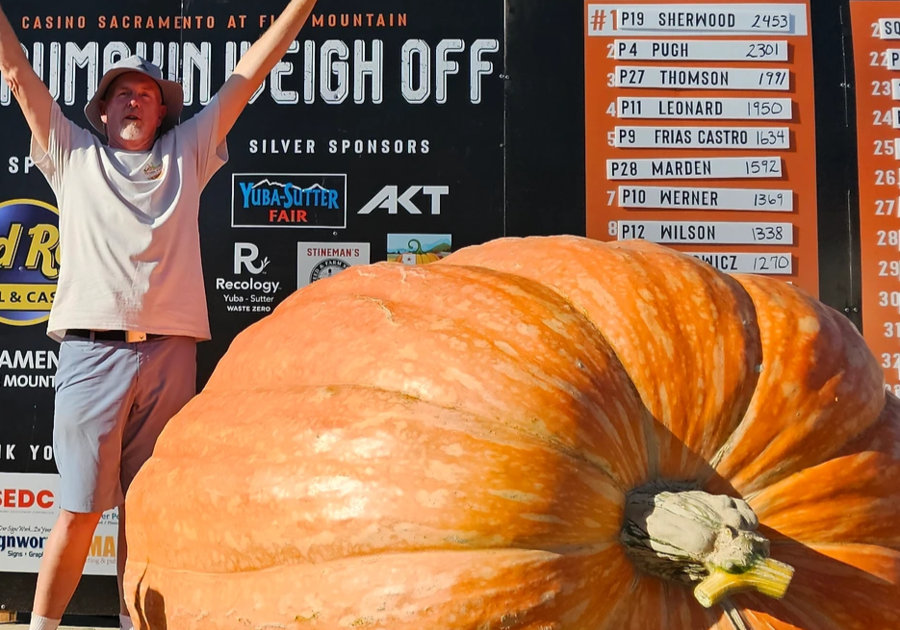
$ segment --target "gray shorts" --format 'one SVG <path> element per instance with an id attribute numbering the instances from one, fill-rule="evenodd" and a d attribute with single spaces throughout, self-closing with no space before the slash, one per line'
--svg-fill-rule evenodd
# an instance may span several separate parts
<path id="1" fill-rule="evenodd" d="M 113 341 L 96 341 L 67 335 L 61 343 L 56 381 L 55 414 L 53 436 L 55 459 L 61 477 L 59 504 L 62 509 L 78 513 L 100 513 L 123 504 L 125 493 L 141 466 L 149 459 L 158 438 L 167 423 L 196 393 L 196 340 L 186 337 L 167 337 L 136 343 Z"/>

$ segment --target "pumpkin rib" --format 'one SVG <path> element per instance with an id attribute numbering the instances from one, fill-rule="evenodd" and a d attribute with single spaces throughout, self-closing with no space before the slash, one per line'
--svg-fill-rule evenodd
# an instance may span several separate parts
<path id="1" fill-rule="evenodd" d="M 848 543 L 824 545 L 811 545 L 785 542 L 777 547 L 777 555 L 797 568 L 794 582 L 783 600 L 776 600 L 749 595 L 741 602 L 744 607 L 778 619 L 789 620 L 793 617 L 808 624 L 804 628 L 828 630 L 892 630 L 900 626 L 900 610 L 896 609 L 900 597 L 900 551 L 871 545 Z M 791 612 L 786 617 L 781 611 Z"/>
<path id="2" fill-rule="evenodd" d="M 712 456 L 739 423 L 752 396 L 759 345 L 753 303 L 739 283 L 692 258 L 657 245 L 633 241 L 611 244 L 570 237 L 532 237 L 525 239 L 511 237 L 459 250 L 434 265 L 473 265 L 515 274 L 537 281 L 563 295 L 599 329 L 627 371 L 650 415 L 658 477 L 684 479 L 708 468 L 706 456 Z M 722 345 L 720 356 L 706 343 L 698 343 L 699 334 L 708 335 L 705 325 L 722 324 L 713 329 Z M 703 405 L 700 419 L 690 402 L 695 400 Z"/>
<path id="3" fill-rule="evenodd" d="M 184 422 L 168 427 L 167 442 L 158 446 L 140 481 L 165 490 L 163 496 L 134 500 L 135 508 L 160 515 L 158 525 L 129 534 L 129 550 L 141 557 L 147 549 L 157 549 L 150 560 L 172 567 L 216 565 L 234 568 L 275 564 L 294 557 L 313 562 L 356 551 L 415 549 L 439 546 L 468 549 L 515 546 L 555 549 L 617 540 L 623 495 L 602 472 L 564 455 L 541 439 L 529 438 L 502 426 L 480 426 L 471 416 L 434 409 L 431 405 L 378 392 L 347 388 L 324 398 L 317 390 L 271 399 L 270 430 L 249 445 L 239 440 L 259 421 L 250 413 L 264 398 L 233 394 L 199 402 L 183 411 Z M 267 514 L 266 523 L 241 520 L 243 527 L 227 526 L 245 514 Z M 177 490 L 186 486 L 207 488 L 200 496 L 186 501 Z M 232 464 L 238 459 L 266 472 L 248 474 Z M 292 409 L 305 409 L 304 423 L 294 423 Z M 228 424 L 215 421 L 228 412 L 236 419 Z M 521 462 L 516 469 L 507 468 L 508 457 Z M 204 440 L 202 453 L 188 445 Z M 372 470 L 384 470 L 380 478 L 373 477 Z M 199 472 L 194 462 L 205 462 Z M 342 479 L 332 479 L 339 468 Z M 410 474 L 418 483 L 409 485 Z"/>
<path id="4" fill-rule="evenodd" d="M 546 418 L 551 429 L 601 459 L 622 485 L 633 485 L 646 480 L 647 471 L 642 425 L 631 420 L 647 411 L 626 370 L 594 326 L 550 288 L 522 277 L 486 269 L 463 267 L 437 267 L 437 262 L 417 269 L 394 265 L 368 269 L 367 275 L 337 274 L 324 288 L 284 301 L 280 312 L 266 321 L 277 327 L 295 318 L 308 323 L 304 328 L 287 327 L 280 340 L 265 339 L 265 329 L 253 326 L 238 336 L 206 386 L 211 393 L 265 381 L 287 388 L 316 377 L 318 383 L 364 381 L 379 385 L 401 383 L 411 395 L 426 392 L 439 400 L 464 400 L 473 411 L 503 409 L 515 403 L 507 392 L 513 387 L 529 394 L 532 406 Z M 348 366 L 334 361 L 331 349 L 314 333 L 317 326 L 340 326 L 373 341 L 365 347 L 347 342 Z M 435 365 L 421 364 L 406 374 L 401 366 L 381 365 L 390 352 L 397 353 L 414 338 L 419 356 L 428 356 Z M 285 350 L 294 344 L 305 347 L 308 361 L 304 364 Z M 257 362 L 231 362 L 230 357 L 242 354 L 255 353 Z M 396 323 L 385 328 L 383 308 L 387 304 Z M 316 374 L 319 361 L 326 361 L 327 374 Z M 332 303 L 334 311 L 321 311 L 321 302 Z M 363 300 L 349 298 L 348 293 L 368 296 Z M 547 360 L 536 361 L 534 353 L 543 353 Z M 471 312 L 477 309 L 481 315 L 472 319 Z M 320 320 L 309 321 L 320 311 Z"/>
<path id="5" fill-rule="evenodd" d="M 628 376 L 629 382 L 635 387 L 630 372 L 625 365 L 615 346 L 600 327 L 591 317 L 586 308 L 579 302 L 557 285 L 540 282 L 543 286 L 555 292 L 574 311 L 580 314 L 596 333 L 605 343 L 609 353 L 622 368 Z M 648 480 L 657 478 L 659 467 L 659 444 L 653 426 L 654 419 L 650 413 L 642 413 L 640 419 L 643 429 L 643 435 L 645 439 L 645 448 Z M 485 267 L 448 262 L 444 257 L 438 264 L 449 267 L 459 267 L 473 269 L 485 269 Z M 525 280 L 534 281 L 533 278 L 507 271 L 501 271 L 507 274 L 514 275 Z M 640 399 L 646 410 L 646 405 L 639 392 L 635 391 L 635 395 Z"/>
<path id="6" fill-rule="evenodd" d="M 900 504 L 893 495 L 900 482 L 900 400 L 889 393 L 879 421 L 866 432 L 848 444 L 829 461 L 798 471 L 791 476 L 756 493 L 749 501 L 763 524 L 773 545 L 787 539 L 794 539 L 811 544 L 827 544 L 848 541 L 875 545 L 900 550 L 900 536 L 895 529 L 900 517 Z"/>
<path id="7" fill-rule="evenodd" d="M 884 405 L 883 372 L 859 333 L 846 318 L 797 289 L 778 280 L 758 276 L 734 274 L 750 296 L 756 309 L 762 347 L 762 371 L 756 384 L 750 406 L 729 442 L 727 451 L 715 467 L 718 474 L 745 498 L 801 470 L 829 460 L 847 443 L 875 424 Z"/>
<path id="8" fill-rule="evenodd" d="M 374 391 L 397 396 L 403 399 L 416 401 L 434 408 L 468 415 L 486 426 L 504 428 L 519 436 L 531 439 L 553 450 L 558 454 L 591 467 L 605 476 L 618 489 L 624 493 L 627 489 L 609 470 L 598 462 L 588 457 L 578 449 L 570 448 L 560 441 L 552 439 L 552 436 L 544 435 L 526 430 L 523 425 L 510 424 L 493 419 L 482 413 L 464 408 L 460 406 L 446 405 L 420 397 L 405 391 L 395 390 L 368 384 L 350 383 L 306 383 L 296 385 L 294 389 L 299 390 L 308 389 L 312 390 L 347 389 Z M 237 398 L 251 394 L 281 394 L 284 390 L 255 387 L 251 389 L 239 390 L 232 389 L 227 393 L 217 391 L 217 396 L 229 396 L 233 395 Z M 419 420 L 427 424 L 434 419 L 424 414 Z M 165 457 L 162 451 L 159 457 Z"/>
<path id="9" fill-rule="evenodd" d="M 565 627 L 597 627 L 620 598 L 616 597 L 633 570 L 616 545 L 599 552 L 582 556 L 560 556 L 544 552 L 518 551 L 411 554 L 349 560 L 326 566 L 310 565 L 283 567 L 260 573 L 239 573 L 227 576 L 169 571 L 130 560 L 125 577 L 129 592 L 136 594 L 133 610 L 141 628 L 165 627 L 159 622 L 164 618 L 168 626 L 186 630 L 217 630 L 236 627 L 297 627 L 299 622 L 327 630 L 357 626 L 409 630 L 444 627 L 459 630 L 481 630 L 488 619 L 492 628 L 535 630 L 563 620 Z M 167 591 L 165 601 L 153 596 L 157 584 L 178 583 L 179 589 Z M 295 596 L 283 597 L 283 584 L 292 584 Z M 230 612 L 211 617 L 202 613 L 210 608 Z M 610 598 L 593 598 L 593 592 L 609 592 Z M 531 590 L 519 587 L 525 581 L 532 585 Z"/>

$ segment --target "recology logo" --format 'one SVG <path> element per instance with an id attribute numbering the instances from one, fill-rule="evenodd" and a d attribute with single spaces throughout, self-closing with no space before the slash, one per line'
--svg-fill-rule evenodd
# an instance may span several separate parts
<path id="1" fill-rule="evenodd" d="M 232 194 L 232 227 L 323 228 L 345 228 L 347 223 L 347 176 L 343 174 L 234 174 Z"/>
<path id="2" fill-rule="evenodd" d="M 44 202 L 28 199 L 18 199 L 0 203 L 0 323 L 17 326 L 28 326 L 47 321 L 56 292 L 60 261 L 59 234 L 59 214 L 56 208 Z"/>

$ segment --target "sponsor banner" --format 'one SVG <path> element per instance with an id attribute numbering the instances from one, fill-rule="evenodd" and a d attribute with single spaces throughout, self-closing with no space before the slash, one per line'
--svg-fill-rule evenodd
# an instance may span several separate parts
<path id="1" fill-rule="evenodd" d="M 59 513 L 58 499 L 59 477 L 53 474 L 20 474 L 0 473 L 0 573 L 37 573 L 47 540 Z M 116 563 L 118 528 L 118 515 L 115 509 L 104 513 L 94 533 L 84 571 L 88 575 L 116 575 Z"/>
<path id="2" fill-rule="evenodd" d="M 198 388 L 202 388 L 237 335 L 267 316 L 309 277 L 324 279 L 342 266 L 387 259 L 387 234 L 453 234 L 455 244 L 470 245 L 504 235 L 504 36 L 504 4 L 479 0 L 427 6 L 412 0 L 387 0 L 375 8 L 363 0 L 346 0 L 338 6 L 317 5 L 299 36 L 260 86 L 227 137 L 228 161 L 203 188 L 198 217 L 205 295 L 213 340 L 198 344 Z M 107 0 L 86 0 L 70 6 L 5 3 L 3 8 L 20 37 L 24 51 L 64 113 L 77 125 L 90 129 L 83 111 L 107 66 L 135 52 L 161 67 L 164 76 L 184 86 L 184 121 L 208 104 L 249 48 L 286 6 L 284 0 L 261 0 L 246 6 L 209 0 L 190 2 L 135 0 L 112 11 Z M 52 229 L 28 233 L 43 224 L 59 227 L 51 209 L 31 207 L 3 223 L 10 210 L 0 210 L 0 282 L 16 292 L 15 298 L 0 286 L 0 352 L 0 472 L 43 476 L 57 473 L 52 451 L 53 385 L 59 344 L 46 336 L 49 289 L 57 280 L 39 273 L 65 263 L 65 239 L 54 245 Z M 25 199 L 56 206 L 53 192 L 28 155 L 31 133 L 5 80 L 0 76 L 0 203 Z M 302 259 L 297 243 L 359 244 L 360 255 Z M 5 570 L 32 571 L 33 567 L 4 555 Z M 9 221 L 23 225 L 14 261 L 8 261 L 15 238 Z M 25 265 L 31 249 L 37 270 Z"/>
<path id="3" fill-rule="evenodd" d="M 298 256 L 297 269 L 297 288 L 301 288 L 322 279 L 330 277 L 354 265 L 365 265 L 370 263 L 370 243 L 338 243 L 298 242 L 297 247 Z"/>

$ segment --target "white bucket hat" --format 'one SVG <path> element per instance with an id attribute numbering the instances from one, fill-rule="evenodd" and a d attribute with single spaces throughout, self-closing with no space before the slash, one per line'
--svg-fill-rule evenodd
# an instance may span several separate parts
<path id="1" fill-rule="evenodd" d="M 147 76 L 155 81 L 161 89 L 163 101 L 167 108 L 167 112 L 159 130 L 161 136 L 176 125 L 183 107 L 184 96 L 182 86 L 178 83 L 163 79 L 161 69 L 136 54 L 117 62 L 104 74 L 94 95 L 85 107 L 84 112 L 91 125 L 101 133 L 106 135 L 105 126 L 100 116 L 100 109 L 99 102 L 104 99 L 109 86 L 116 77 L 129 72 L 138 72 Z"/>

